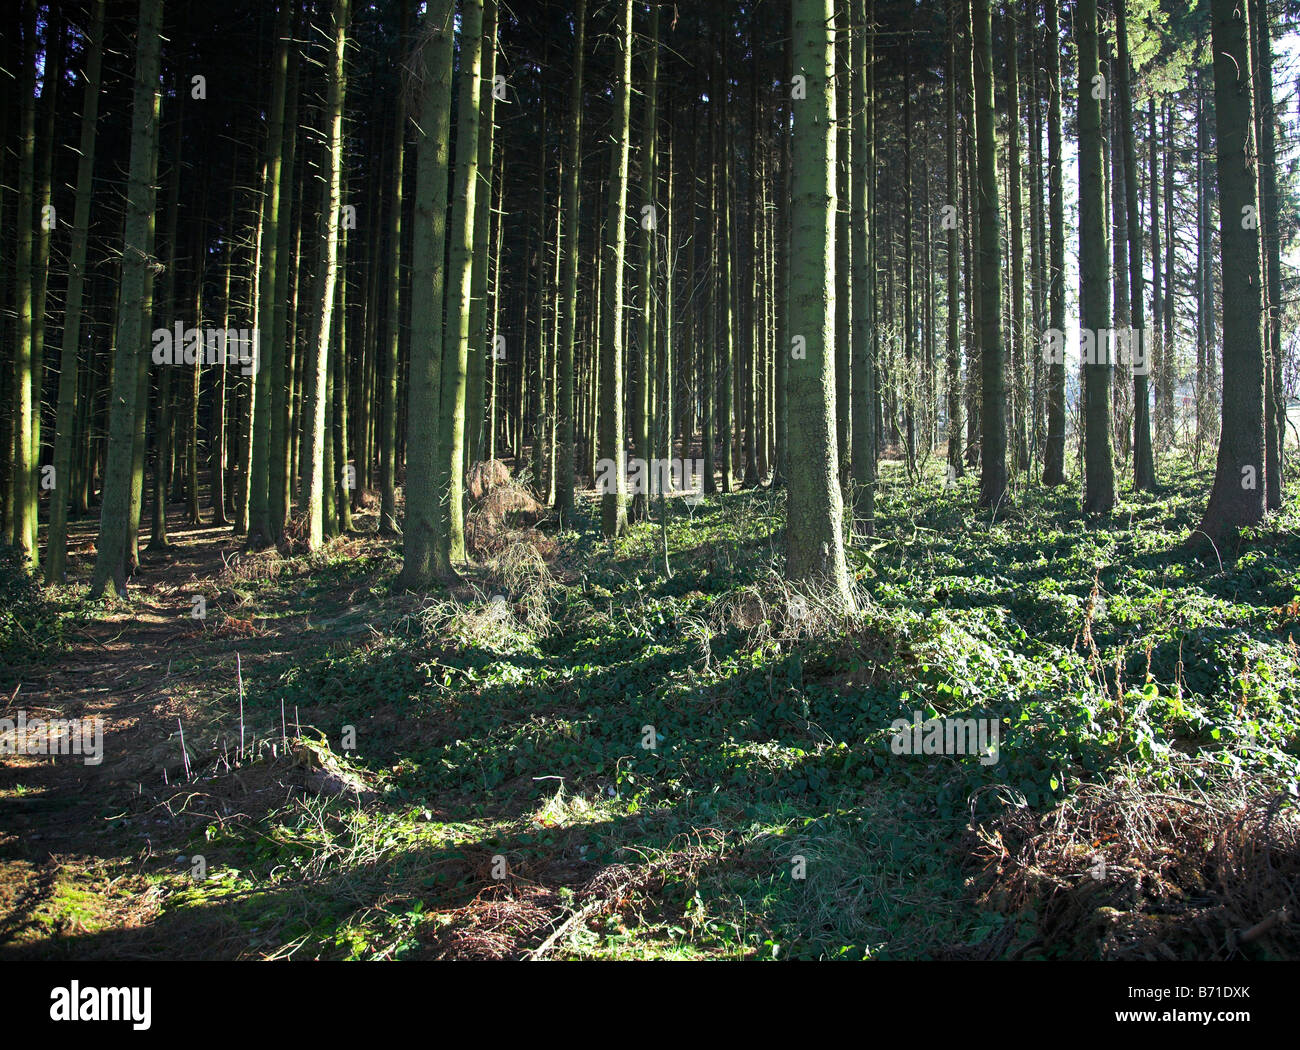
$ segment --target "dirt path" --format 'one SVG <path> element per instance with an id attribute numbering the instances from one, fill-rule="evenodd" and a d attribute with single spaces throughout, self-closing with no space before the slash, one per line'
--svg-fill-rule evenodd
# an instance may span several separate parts
<path id="1" fill-rule="evenodd" d="M 102 719 L 103 762 L 90 766 L 79 756 L 4 755 L 0 760 L 0 953 L 29 941 L 129 922 L 130 915 L 100 915 L 100 901 L 82 929 L 64 927 L 70 886 L 119 867 L 126 858 L 147 859 L 155 847 L 153 838 L 116 828 L 116 817 L 165 805 L 166 785 L 178 781 L 184 765 L 177 720 L 192 727 L 213 684 L 212 664 L 226 646 L 213 646 L 213 635 L 192 615 L 194 594 L 203 594 L 210 607 L 219 592 L 219 576 L 229 560 L 245 549 L 230 527 L 194 527 L 185 522 L 183 506 L 169 510 L 170 548 L 163 552 L 141 550 L 141 570 L 128 584 L 131 600 L 72 630 L 67 650 L 44 662 L 20 669 L 0 700 L 0 717 L 36 719 Z M 69 582 L 88 582 L 93 563 L 97 518 L 74 523 L 69 542 Z M 151 910 L 127 892 L 122 903 L 145 919 Z M 123 889 L 142 888 L 129 876 Z"/>

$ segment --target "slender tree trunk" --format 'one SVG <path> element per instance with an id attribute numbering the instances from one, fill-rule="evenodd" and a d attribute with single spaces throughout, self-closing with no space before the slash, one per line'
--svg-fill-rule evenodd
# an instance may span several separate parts
<path id="1" fill-rule="evenodd" d="M 1064 208 L 1062 146 L 1062 91 L 1060 62 L 1061 44 L 1058 14 L 1060 0 L 1045 0 L 1047 37 L 1046 43 L 1048 98 L 1049 244 L 1048 289 L 1050 330 L 1063 335 L 1065 328 Z M 1054 359 L 1047 363 L 1047 429 L 1044 457 L 1043 484 L 1050 486 L 1064 484 L 1065 422 L 1065 361 Z"/>
<path id="2" fill-rule="evenodd" d="M 606 477 L 601 496 L 602 531 L 605 538 L 612 539 L 622 534 L 627 526 L 623 393 L 623 267 L 626 239 L 626 207 L 628 187 L 632 34 L 632 0 L 623 0 L 617 9 L 618 15 L 614 30 L 620 51 L 615 84 L 607 210 L 607 227 L 604 248 L 605 306 L 600 373 L 602 409 L 600 433 L 601 459 L 612 469 L 613 477 Z"/>
<path id="3" fill-rule="evenodd" d="M 391 166 L 391 191 L 390 195 L 387 303 L 385 321 L 380 420 L 380 476 L 381 500 L 379 530 L 383 535 L 396 535 L 399 531 L 396 504 L 399 356 L 402 305 L 401 286 L 403 187 L 407 115 L 406 108 L 406 93 L 400 84 L 396 93 Z M 400 46 L 404 52 L 409 49 L 411 0 L 400 0 Z"/>
<path id="4" fill-rule="evenodd" d="M 332 323 L 338 271 L 343 153 L 342 129 L 345 92 L 345 54 L 351 0 L 333 0 L 333 49 L 329 71 L 325 114 L 329 129 L 328 150 L 328 182 L 322 209 L 320 234 L 322 259 L 316 303 L 318 312 L 317 337 L 304 376 L 306 383 L 304 421 L 305 491 L 301 494 L 300 503 L 306 522 L 306 542 L 309 550 L 318 549 L 324 541 L 326 520 L 326 424 Z"/>
<path id="5" fill-rule="evenodd" d="M 1006 496 L 1007 476 L 1006 378 L 1001 322 L 1001 223 L 997 177 L 991 12 L 989 0 L 973 0 L 977 176 L 979 202 L 981 325 L 980 349 L 982 378 L 980 506 L 997 507 Z"/>
<path id="6" fill-rule="evenodd" d="M 477 168 L 480 185 L 476 193 L 475 208 L 473 270 L 471 284 L 470 327 L 464 437 L 466 469 L 482 458 L 484 439 L 486 372 L 491 350 L 487 340 L 488 278 L 491 261 L 490 244 L 493 163 L 495 87 L 498 0 L 485 0 L 483 10 L 481 88 Z"/>
<path id="7" fill-rule="evenodd" d="M 789 487 L 786 539 L 786 578 L 799 584 L 815 587 L 834 603 L 851 610 L 855 607 L 845 560 L 836 427 L 833 343 L 835 327 L 834 289 L 836 203 L 834 46 L 835 20 L 831 0 L 792 0 L 794 73 L 802 77 L 806 92 L 794 104 L 790 325 L 792 338 L 800 347 L 792 351 L 788 381 L 790 423 L 788 435 Z"/>
<path id="8" fill-rule="evenodd" d="M 72 450 L 77 408 L 78 360 L 80 348 L 88 237 L 92 194 L 105 19 L 105 0 L 93 0 L 91 29 L 85 45 L 83 77 L 84 89 L 74 217 L 68 267 L 68 277 L 61 357 L 54 460 L 55 485 L 51 499 L 50 525 L 47 542 L 46 581 L 50 583 L 63 582 L 65 576 L 67 523 L 73 481 Z"/>
<path id="9" fill-rule="evenodd" d="M 851 86 L 852 39 L 848 6 L 844 5 L 837 19 L 836 47 L 836 185 L 835 336 L 833 362 L 835 381 L 837 448 L 841 487 L 847 484 L 851 450 L 851 347 L 853 328 L 851 229 L 852 205 L 852 114 L 853 92 Z M 904 234 L 909 263 L 911 256 L 911 166 L 909 140 L 905 130 L 903 137 L 904 165 L 904 192 L 908 207 Z M 904 52 L 904 128 L 910 118 L 910 97 L 908 80 L 909 51 Z M 913 464 L 914 447 L 909 445 L 909 469 Z M 910 316 L 910 275 L 907 302 Z M 910 353 L 911 331 L 909 326 L 907 339 Z"/>
<path id="10" fill-rule="evenodd" d="M 1154 492 L 1157 486 L 1153 456 L 1149 386 L 1149 374 L 1152 350 L 1144 321 L 1144 304 L 1141 217 L 1138 205 L 1139 184 L 1130 80 L 1131 67 L 1125 6 L 1119 4 L 1116 8 L 1116 38 L 1118 73 L 1115 79 L 1119 100 L 1124 168 L 1124 191 L 1126 199 L 1130 324 L 1133 331 L 1134 387 L 1133 462 L 1135 488 Z"/>
<path id="11" fill-rule="evenodd" d="M 851 405 L 852 419 L 852 475 L 856 488 L 854 515 L 855 533 L 868 536 L 874 532 L 876 471 L 875 398 L 873 367 L 875 336 L 873 312 L 874 280 L 871 251 L 872 206 L 871 177 L 874 150 L 870 122 L 872 100 L 868 84 L 869 66 L 875 57 L 869 44 L 867 0 L 854 0 L 853 19 L 854 25 L 852 73 L 853 154 L 852 201 L 852 280 L 853 316 Z"/>
<path id="12" fill-rule="evenodd" d="M 1250 0 L 1252 25 L 1256 42 L 1254 70 L 1258 151 L 1258 168 L 1262 257 L 1266 272 L 1266 301 L 1265 342 L 1268 349 L 1266 387 L 1267 505 L 1269 510 L 1281 509 L 1283 500 L 1286 412 L 1286 398 L 1283 384 L 1282 305 L 1279 204 L 1273 80 L 1273 59 L 1267 0 Z"/>
<path id="13" fill-rule="evenodd" d="M 1254 172 L 1254 110 L 1248 12 L 1235 0 L 1211 0 L 1215 95 L 1218 130 L 1217 160 L 1223 280 L 1223 385 L 1221 430 L 1215 478 L 1204 517 L 1188 542 L 1198 546 L 1206 539 L 1216 544 L 1239 528 L 1260 522 L 1266 513 L 1265 462 L 1265 365 L 1263 349 L 1260 230 L 1247 216 L 1259 213 Z"/>
<path id="14" fill-rule="evenodd" d="M 144 368 L 143 350 L 152 309 L 152 274 L 159 104 L 160 40 L 163 0 L 141 0 L 137 35 L 130 159 L 116 339 L 116 354 L 109 426 L 108 460 L 105 473 L 98 550 L 91 585 L 91 598 L 99 598 L 110 583 L 125 597 L 128 547 L 128 517 L 131 511 L 139 371 Z"/>
<path id="15" fill-rule="evenodd" d="M 1007 28 L 1008 171 L 1011 271 L 1010 319 L 1010 350 L 1012 382 L 1011 416 L 1013 429 L 1013 455 L 1017 471 L 1026 472 L 1029 466 L 1028 441 L 1025 418 L 1025 398 L 1021 395 L 1025 373 L 1025 276 L 1020 133 L 1021 125 L 1017 14 L 1013 3 L 1007 3 L 1005 9 L 1005 24 Z"/>
<path id="16" fill-rule="evenodd" d="M 289 40 L 294 5 L 287 0 L 281 0 L 274 62 L 271 104 L 267 115 L 268 139 L 262 216 L 258 314 L 259 347 L 255 383 L 250 384 L 250 404 L 248 422 L 251 432 L 251 449 L 248 467 L 248 532 L 250 544 L 266 544 L 274 538 L 269 505 L 271 443 L 272 371 L 268 364 L 275 350 L 274 343 L 279 331 L 274 319 L 277 315 L 277 274 L 280 266 L 278 229 L 282 178 L 285 100 L 287 80 Z"/>
<path id="17" fill-rule="evenodd" d="M 20 113 L 15 280 L 15 297 L 17 320 L 13 380 L 13 450 L 11 480 L 13 509 L 10 518 L 13 543 L 33 567 L 38 564 L 38 552 L 34 539 L 37 527 L 36 488 L 34 482 L 37 466 L 32 457 L 34 414 L 39 411 L 39 403 L 33 404 L 33 376 L 36 370 L 33 341 L 33 255 L 35 124 L 36 0 L 25 0 L 23 20 L 23 42 L 19 81 Z"/>
<path id="18" fill-rule="evenodd" d="M 463 0 L 461 7 L 459 61 L 459 106 L 457 118 L 456 162 L 450 218 L 447 297 L 447 325 L 444 331 L 438 490 L 444 497 L 448 527 L 440 533 L 439 559 L 445 572 L 450 573 L 451 564 L 465 561 L 463 444 L 474 239 L 474 224 L 477 183 L 483 0 Z"/>
<path id="19" fill-rule="evenodd" d="M 580 216 L 579 211 L 579 190 L 581 171 L 581 152 L 583 81 L 585 60 L 586 0 L 576 0 L 575 31 L 568 126 L 567 161 L 564 185 L 563 289 L 561 303 L 562 325 L 560 337 L 558 374 L 559 454 L 556 472 L 556 504 L 562 526 L 572 525 L 575 463 L 574 430 L 574 350 L 577 330 Z"/>
<path id="20" fill-rule="evenodd" d="M 1085 388 L 1085 459 L 1083 508 L 1086 513 L 1105 514 L 1113 509 L 1115 494 L 1111 427 L 1110 284 L 1106 231 L 1105 164 L 1102 136 L 1101 78 L 1096 0 L 1080 0 L 1076 9 L 1075 34 L 1079 44 L 1079 79 L 1080 292 L 1084 345 L 1083 364 Z M 1090 361 L 1087 350 L 1089 336 L 1094 350 Z"/>

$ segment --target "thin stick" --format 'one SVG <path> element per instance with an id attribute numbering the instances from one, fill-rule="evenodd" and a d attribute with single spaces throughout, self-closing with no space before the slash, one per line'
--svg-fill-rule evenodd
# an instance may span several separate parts
<path id="1" fill-rule="evenodd" d="M 183 732 L 183 724 L 178 716 L 178 727 L 180 731 L 180 740 L 182 747 L 182 754 L 187 780 L 191 779 L 191 773 Z"/>
<path id="2" fill-rule="evenodd" d="M 238 758 L 242 762 L 244 751 L 244 727 L 243 694 L 242 669 L 240 654 L 236 651 L 237 674 L 239 697 L 240 737 L 240 745 Z"/>

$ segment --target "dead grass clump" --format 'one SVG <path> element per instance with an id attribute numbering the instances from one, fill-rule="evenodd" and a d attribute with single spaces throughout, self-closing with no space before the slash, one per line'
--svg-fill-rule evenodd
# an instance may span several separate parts
<path id="1" fill-rule="evenodd" d="M 446 600 L 431 600 L 418 616 L 423 634 L 437 639 L 504 653 L 513 652 L 526 645 L 526 632 L 506 600 L 499 596 L 493 601 L 478 591 L 476 600 L 468 601 Z"/>
<path id="2" fill-rule="evenodd" d="M 1051 811 L 1038 814 L 1021 805 L 968 829 L 968 844 L 980 871 L 971 879 L 983 902 L 1007 913 L 1037 910 L 1040 938 L 1020 948 L 1021 953 L 1038 943 L 1044 952 L 1111 959 L 1225 960 L 1230 958 L 1293 959 L 1300 956 L 1300 825 L 1294 799 L 1283 793 L 1268 797 L 1248 793 L 1239 782 L 1222 779 L 1197 799 L 1162 793 L 1130 774 L 1105 785 L 1086 785 Z"/>
<path id="3" fill-rule="evenodd" d="M 275 579 L 281 574 L 285 566 L 278 552 L 274 548 L 258 551 L 241 551 L 230 557 L 223 556 L 224 566 L 218 576 L 219 580 L 230 583 L 259 583 Z"/>
<path id="4" fill-rule="evenodd" d="M 440 915 L 432 936 L 432 953 L 435 958 L 500 960 L 520 957 L 523 945 L 533 940 L 551 921 L 556 892 L 539 886 L 525 886 L 513 889 L 500 884 L 487 886 L 468 904 Z"/>
<path id="5" fill-rule="evenodd" d="M 481 500 L 493 489 L 508 485 L 510 481 L 510 470 L 501 460 L 477 461 L 469 470 L 466 480 L 466 491 L 470 500 L 476 502 Z"/>
<path id="6" fill-rule="evenodd" d="M 543 552 L 533 542 L 517 539 L 502 548 L 492 559 L 482 586 L 471 583 L 459 597 L 428 601 L 416 616 L 423 634 L 500 652 L 513 652 L 528 648 L 553 629 L 552 604 L 560 585 L 553 575 Z"/>
<path id="7" fill-rule="evenodd" d="M 758 583 L 733 590 L 715 599 L 708 613 L 708 624 L 714 630 L 720 632 L 736 628 L 748 634 L 751 648 L 759 648 L 768 642 L 838 637 L 853 631 L 854 615 L 847 613 L 830 596 L 788 581 L 772 572 Z"/>
<path id="8" fill-rule="evenodd" d="M 227 614 L 214 629 L 212 633 L 215 638 L 238 638 L 261 637 L 267 634 L 266 629 L 258 626 L 253 618 L 245 620 Z"/>
<path id="9" fill-rule="evenodd" d="M 310 521 L 306 514 L 289 517 L 285 524 L 278 548 L 283 557 L 290 558 L 297 555 L 309 553 L 308 541 L 310 532 Z"/>
<path id="10" fill-rule="evenodd" d="M 525 485 L 507 475 L 492 482 L 480 499 L 473 500 L 465 525 L 465 534 L 468 551 L 476 560 L 489 561 L 513 544 L 525 542 L 537 548 L 546 560 L 553 559 L 557 550 L 555 542 L 534 527 L 544 515 L 545 509 Z M 505 471 L 504 466 L 497 461 L 491 461 Z"/>

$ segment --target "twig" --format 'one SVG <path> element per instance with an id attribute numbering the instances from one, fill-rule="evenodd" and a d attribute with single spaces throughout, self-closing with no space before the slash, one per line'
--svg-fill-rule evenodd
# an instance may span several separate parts
<path id="1" fill-rule="evenodd" d="M 180 740 L 182 748 L 182 754 L 187 780 L 191 778 L 191 771 L 183 733 L 183 724 L 178 716 L 178 727 L 180 731 Z"/>
<path id="2" fill-rule="evenodd" d="M 244 733 L 245 729 L 243 703 L 243 693 L 242 668 L 240 654 L 236 651 L 237 675 L 239 698 L 240 736 L 240 744 L 238 756 L 239 761 L 243 761 L 244 749 Z"/>

